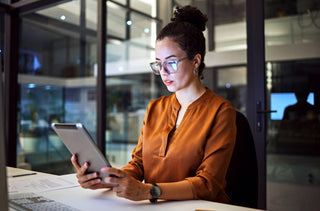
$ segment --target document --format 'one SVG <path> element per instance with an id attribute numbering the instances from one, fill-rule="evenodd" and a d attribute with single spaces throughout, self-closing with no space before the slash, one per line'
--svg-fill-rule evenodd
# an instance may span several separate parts
<path id="1" fill-rule="evenodd" d="M 35 193 L 40 192 L 46 192 L 60 189 L 64 189 L 79 186 L 79 183 L 77 182 L 75 174 L 70 174 L 61 176 L 50 175 L 32 176 L 10 177 L 8 179 L 8 193 L 20 193 L 31 192 Z"/>

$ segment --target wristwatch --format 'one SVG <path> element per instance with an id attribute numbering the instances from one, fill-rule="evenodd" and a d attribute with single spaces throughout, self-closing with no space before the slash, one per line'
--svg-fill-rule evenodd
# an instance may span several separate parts
<path id="1" fill-rule="evenodd" d="M 152 197 L 152 199 L 150 199 L 151 204 L 152 203 L 156 203 L 158 198 L 160 197 L 162 192 L 161 189 L 157 184 L 153 183 L 152 182 L 153 187 L 151 188 L 150 193 Z"/>

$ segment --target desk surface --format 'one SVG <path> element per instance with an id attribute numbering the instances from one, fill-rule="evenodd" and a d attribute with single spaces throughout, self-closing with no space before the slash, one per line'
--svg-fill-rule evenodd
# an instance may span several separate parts
<path id="1" fill-rule="evenodd" d="M 222 210 L 229 211 L 243 211 L 258 210 L 249 208 L 213 202 L 201 200 L 172 201 L 161 201 L 156 204 L 152 204 L 148 201 L 143 201 L 135 202 L 125 199 L 117 197 L 112 191 L 108 190 L 92 190 L 84 189 L 79 186 L 75 187 L 44 192 L 38 193 L 43 196 L 57 201 L 68 205 L 80 210 L 86 211 L 87 210 L 97 210 L 95 211 L 104 210 L 137 210 L 141 211 L 146 210 L 159 211 L 157 210 L 176 211 L 197 211 L 195 210 L 207 211 Z M 30 173 L 30 171 L 16 168 L 7 167 L 7 175 L 10 176 L 18 174 Z M 32 178 L 45 175 L 45 174 L 39 172 L 35 175 L 30 175 L 25 178 Z M 15 182 L 12 179 L 11 182 Z M 73 179 L 76 180 L 76 177 Z"/>

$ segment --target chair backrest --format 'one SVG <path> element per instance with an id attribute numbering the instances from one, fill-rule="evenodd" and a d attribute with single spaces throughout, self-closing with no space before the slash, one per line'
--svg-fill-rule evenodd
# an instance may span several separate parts
<path id="1" fill-rule="evenodd" d="M 249 123 L 246 117 L 241 113 L 237 111 L 236 114 L 236 119 L 237 133 L 234 151 L 231 159 L 226 178 L 227 184 L 226 188 L 226 192 L 231 199 L 231 203 L 235 205 L 243 206 L 248 207 L 257 208 L 258 194 L 258 169 L 257 160 L 253 136 L 250 127 Z"/>

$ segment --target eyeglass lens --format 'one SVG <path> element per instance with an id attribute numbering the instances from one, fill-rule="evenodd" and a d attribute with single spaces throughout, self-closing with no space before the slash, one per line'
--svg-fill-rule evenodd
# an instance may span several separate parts
<path id="1" fill-rule="evenodd" d="M 179 63 L 175 60 L 171 60 L 173 61 L 166 61 L 162 63 L 158 62 L 157 62 L 152 65 L 153 69 L 157 72 L 155 73 L 160 73 L 160 72 L 162 68 L 163 65 L 164 70 L 168 73 L 173 73 L 177 71 L 177 63 Z"/>

